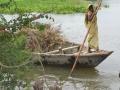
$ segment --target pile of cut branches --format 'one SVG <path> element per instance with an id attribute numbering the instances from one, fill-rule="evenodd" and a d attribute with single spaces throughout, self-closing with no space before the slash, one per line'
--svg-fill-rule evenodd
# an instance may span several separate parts
<path id="1" fill-rule="evenodd" d="M 49 24 L 45 25 L 45 30 L 43 31 L 38 30 L 29 28 L 23 28 L 21 31 L 26 33 L 27 35 L 26 48 L 28 48 L 32 51 L 38 51 L 39 50 L 41 52 L 45 52 L 56 49 L 57 48 L 63 44 L 64 44 L 64 40 L 60 33 L 61 32 L 56 29 L 57 28 L 52 28 L 51 25 L 47 25 Z"/>

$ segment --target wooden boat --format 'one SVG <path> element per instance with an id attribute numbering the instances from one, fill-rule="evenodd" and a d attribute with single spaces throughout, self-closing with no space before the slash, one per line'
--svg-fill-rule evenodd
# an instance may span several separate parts
<path id="1" fill-rule="evenodd" d="M 42 59 L 42 62 L 45 64 L 61 65 L 73 65 L 76 59 L 76 54 L 77 56 L 76 51 L 77 53 L 79 49 L 79 45 L 73 45 L 75 46 L 71 46 L 66 48 L 61 49 L 63 48 L 59 48 L 58 50 L 54 50 L 49 52 L 43 53 L 33 53 L 36 55 L 40 55 Z M 111 54 L 114 52 L 112 51 L 101 50 L 98 52 L 87 53 L 86 50 L 87 50 L 85 46 L 79 57 L 77 62 L 77 66 L 82 67 L 95 67 L 101 63 L 103 61 Z"/>

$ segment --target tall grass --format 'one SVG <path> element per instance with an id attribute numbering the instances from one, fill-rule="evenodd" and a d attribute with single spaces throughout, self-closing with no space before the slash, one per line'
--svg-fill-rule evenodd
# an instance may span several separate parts
<path id="1" fill-rule="evenodd" d="M 9 11 L 8 9 L 4 8 L 4 11 L 3 8 L 0 8 L 0 12 L 6 13 L 11 12 L 13 13 L 18 12 L 24 13 L 25 12 L 34 12 L 49 13 L 71 13 L 78 12 L 76 13 L 80 12 L 84 12 L 87 5 L 87 1 L 81 0 L 13 0 L 15 1 L 17 6 L 17 10 L 14 10 L 12 7 Z M 10 0 L 8 0 L 0 0 L 0 2 L 6 2 Z"/>

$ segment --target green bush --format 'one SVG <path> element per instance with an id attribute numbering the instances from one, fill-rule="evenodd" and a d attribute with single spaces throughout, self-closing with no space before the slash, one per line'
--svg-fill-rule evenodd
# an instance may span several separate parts
<path id="1" fill-rule="evenodd" d="M 25 45 L 26 39 L 25 35 L 22 35 L 14 36 L 9 33 L 5 32 L 1 33 L 0 34 L 0 62 L 4 63 L 2 64 L 11 65 L 19 65 L 19 64 L 24 62 L 25 61 L 30 57 L 30 53 L 25 49 Z"/>

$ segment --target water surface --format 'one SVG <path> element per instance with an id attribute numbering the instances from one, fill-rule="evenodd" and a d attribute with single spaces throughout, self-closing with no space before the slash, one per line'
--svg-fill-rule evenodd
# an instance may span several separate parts
<path id="1" fill-rule="evenodd" d="M 114 53 L 98 66 L 95 69 L 96 74 L 94 73 L 88 73 L 92 71 L 90 70 L 88 70 L 85 74 L 84 72 L 86 71 L 82 70 L 78 70 L 79 74 L 77 77 L 87 79 L 99 79 L 98 87 L 101 87 L 102 90 L 102 86 L 105 87 L 109 87 L 103 90 L 108 90 L 112 89 L 113 90 L 119 90 L 120 86 L 120 79 L 118 78 L 118 74 L 120 71 L 120 59 L 119 61 L 120 53 L 120 30 L 120 23 L 119 25 L 120 17 L 119 19 L 120 13 L 119 11 L 120 7 L 120 1 L 116 0 L 106 0 L 103 2 L 109 5 L 109 8 L 101 8 L 101 11 L 100 9 L 97 15 L 98 17 L 99 36 L 100 49 L 108 50 L 113 51 L 114 51 Z M 85 36 L 87 30 L 86 29 L 84 23 L 84 14 L 80 14 L 78 13 L 79 14 L 61 15 L 52 15 L 54 16 L 56 20 L 55 21 L 62 24 L 62 30 L 63 34 L 68 40 L 79 43 L 83 43 L 82 42 Z M 90 88 L 93 86 L 94 88 L 94 84 L 89 87 L 89 86 L 87 87 L 91 89 L 90 90 L 94 90 Z M 83 77 L 81 76 L 82 74 L 83 76 Z M 93 77 L 93 78 L 90 77 L 94 76 Z M 82 89 L 77 89 L 80 90 Z M 73 90 L 72 88 L 71 90 Z M 86 89 L 88 90 L 90 89 Z M 99 72 L 96 72 L 97 71 Z"/>
<path id="2" fill-rule="evenodd" d="M 62 89 L 65 90 L 107 90 L 120 90 L 120 77 L 119 79 L 118 74 L 120 71 L 120 59 L 119 61 L 120 53 L 120 30 L 120 23 L 119 25 L 120 17 L 119 19 L 120 13 L 119 11 L 120 7 L 120 1 L 118 0 L 104 0 L 104 3 L 109 5 L 109 8 L 103 8 L 100 10 L 99 11 L 97 15 L 98 19 L 99 35 L 100 50 L 101 49 L 113 51 L 115 52 L 98 66 L 97 67 L 93 69 L 87 68 L 77 68 L 74 70 L 72 78 L 64 83 Z M 84 14 L 78 13 L 79 14 L 74 14 L 58 15 L 52 14 L 51 16 L 55 18 L 56 23 L 60 24 L 61 26 L 61 31 L 64 36 L 64 37 L 73 42 L 80 43 L 82 43 L 83 40 L 87 31 L 84 24 Z M 71 68 L 65 67 L 59 67 L 49 66 L 45 66 L 46 73 L 49 74 L 55 75 L 63 81 L 66 80 Z M 34 77 L 36 77 L 43 74 L 42 73 L 42 72 L 38 70 L 38 68 L 37 68 L 35 69 L 34 70 L 34 76 L 33 73 L 33 71 L 28 73 L 28 78 L 33 75 Z"/>

